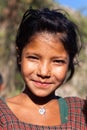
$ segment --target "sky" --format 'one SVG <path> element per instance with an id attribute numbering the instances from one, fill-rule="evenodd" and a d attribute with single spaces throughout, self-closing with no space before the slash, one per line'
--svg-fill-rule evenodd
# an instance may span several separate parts
<path id="1" fill-rule="evenodd" d="M 87 0 L 54 0 L 56 1 L 62 5 L 67 6 L 73 9 L 77 10 L 81 10 L 83 12 L 81 13 L 87 16 Z M 84 7 L 84 11 L 83 9 Z"/>

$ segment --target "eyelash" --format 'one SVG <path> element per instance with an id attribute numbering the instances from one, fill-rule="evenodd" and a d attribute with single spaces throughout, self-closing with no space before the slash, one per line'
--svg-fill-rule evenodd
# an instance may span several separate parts
<path id="1" fill-rule="evenodd" d="M 38 59 L 38 57 L 34 56 L 27 56 L 27 58 L 32 59 Z"/>
<path id="2" fill-rule="evenodd" d="M 63 60 L 54 60 L 55 63 L 60 63 L 58 64 L 62 63 L 65 64 L 63 63 L 67 63 Z"/>

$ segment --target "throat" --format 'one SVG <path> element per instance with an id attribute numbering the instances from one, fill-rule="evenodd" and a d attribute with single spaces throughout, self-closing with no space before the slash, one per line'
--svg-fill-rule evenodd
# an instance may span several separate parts
<path id="1" fill-rule="evenodd" d="M 23 92 L 25 95 L 29 97 L 29 99 L 31 99 L 33 103 L 37 104 L 38 105 L 44 105 L 48 103 L 49 101 L 59 98 L 55 96 L 55 92 L 54 92 L 47 96 L 43 97 L 39 97 L 33 94 L 29 89 L 29 88 L 26 87 L 24 91 Z"/>

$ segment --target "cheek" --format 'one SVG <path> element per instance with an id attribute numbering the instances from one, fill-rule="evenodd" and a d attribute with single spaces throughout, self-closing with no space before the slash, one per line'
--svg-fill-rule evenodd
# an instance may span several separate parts
<path id="1" fill-rule="evenodd" d="M 21 72 L 25 75 L 26 75 L 35 71 L 36 67 L 36 64 L 35 64 L 31 62 L 26 61 L 28 62 L 24 61 L 22 61 L 21 64 Z"/>
<path id="2" fill-rule="evenodd" d="M 68 67 L 55 67 L 54 71 L 53 72 L 56 78 L 61 80 L 65 80 L 63 79 L 65 78 L 68 71 Z"/>

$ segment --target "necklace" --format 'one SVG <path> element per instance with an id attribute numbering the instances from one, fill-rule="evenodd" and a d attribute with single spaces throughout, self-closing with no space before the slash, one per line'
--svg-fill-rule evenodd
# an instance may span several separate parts
<path id="1" fill-rule="evenodd" d="M 44 107 L 40 107 L 39 109 L 39 113 L 40 115 L 44 115 L 46 113 L 46 109 Z"/>
<path id="2" fill-rule="evenodd" d="M 48 103 L 42 106 L 38 106 L 40 105 L 35 104 L 36 107 L 38 107 L 38 113 L 41 115 L 45 115 L 47 111 L 46 112 L 46 107 L 48 104 Z"/>

